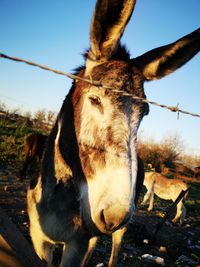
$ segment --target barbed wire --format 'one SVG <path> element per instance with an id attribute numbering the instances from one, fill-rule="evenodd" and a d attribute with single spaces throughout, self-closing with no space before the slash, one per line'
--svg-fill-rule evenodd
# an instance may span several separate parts
<path id="1" fill-rule="evenodd" d="M 73 74 L 67 73 L 57 70 L 53 69 L 43 65 L 39 64 L 26 60 L 17 57 L 13 57 L 0 53 L 0 58 L 2 58 L 25 63 L 42 69 L 48 71 L 50 71 L 56 74 L 65 76 L 71 79 L 76 80 L 80 80 L 86 82 L 95 86 L 104 88 L 105 89 L 109 89 L 116 93 L 119 93 L 125 96 L 129 96 L 136 100 L 137 100 L 166 109 L 171 111 L 172 112 L 176 112 L 179 118 L 180 113 L 187 115 L 188 115 L 195 117 L 199 117 L 200 119 L 200 114 L 193 113 L 180 109 L 178 103 L 177 106 L 170 106 L 163 104 L 158 103 L 154 101 L 149 100 L 144 98 L 135 96 L 129 93 L 123 92 L 104 85 L 99 81 L 96 81 L 91 78 L 93 77 L 90 77 L 90 79 L 83 78 Z"/>

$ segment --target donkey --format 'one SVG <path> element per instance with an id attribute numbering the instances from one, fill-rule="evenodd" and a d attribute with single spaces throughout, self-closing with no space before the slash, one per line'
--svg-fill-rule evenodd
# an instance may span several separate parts
<path id="1" fill-rule="evenodd" d="M 79 77 L 101 82 L 102 86 L 96 86 L 82 80 L 75 80 L 64 101 L 47 143 L 43 159 L 41 174 L 36 181 L 31 183 L 27 193 L 28 211 L 30 222 L 30 233 L 34 247 L 40 258 L 50 262 L 52 258 L 52 248 L 55 243 L 64 243 L 60 267 L 76 267 L 85 266 L 96 239 L 99 235 L 113 235 L 113 252 L 108 266 L 115 266 L 117 253 L 123 234 L 135 211 L 135 205 L 138 170 L 137 143 L 137 131 L 143 117 L 148 114 L 148 104 L 132 97 L 133 96 L 145 98 L 143 82 L 161 78 L 179 68 L 196 54 L 200 49 L 200 28 L 171 44 L 153 50 L 136 58 L 131 58 L 125 48 L 120 43 L 120 39 L 131 16 L 136 2 L 132 0 L 97 0 L 91 24 L 90 37 L 90 47 L 85 56 L 85 66 L 76 71 Z"/>
<path id="2" fill-rule="evenodd" d="M 26 137 L 24 145 L 24 152 L 25 160 L 21 171 L 20 172 L 20 180 L 23 181 L 26 177 L 27 171 L 29 167 L 37 158 L 41 161 L 47 138 L 48 137 L 40 133 L 31 133 Z"/>
<path id="3" fill-rule="evenodd" d="M 147 191 L 145 195 L 141 204 L 144 205 L 148 203 L 149 202 L 148 212 L 149 211 L 153 210 L 154 194 L 155 194 L 160 198 L 162 199 L 175 201 L 181 192 L 181 191 L 185 191 L 189 188 L 188 187 L 184 182 L 178 179 L 169 179 L 162 175 L 158 173 L 154 172 L 147 172 L 145 173 L 144 184 L 145 188 L 146 187 Z M 172 221 L 175 223 L 179 221 L 179 219 L 181 224 L 182 224 L 185 218 L 186 214 L 186 209 L 183 203 L 183 198 L 177 205 L 177 209 L 176 214 Z"/>

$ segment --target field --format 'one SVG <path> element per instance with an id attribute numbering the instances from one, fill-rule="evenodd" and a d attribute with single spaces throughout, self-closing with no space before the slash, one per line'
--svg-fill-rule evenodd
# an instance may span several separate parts
<path id="1" fill-rule="evenodd" d="M 185 202 L 187 212 L 186 219 L 183 225 L 173 225 L 169 222 L 164 225 L 157 234 L 155 242 L 151 244 L 144 243 L 143 240 L 148 238 L 148 236 L 154 232 L 156 224 L 161 220 L 161 216 L 165 213 L 166 209 L 171 203 L 167 201 L 162 201 L 156 197 L 155 204 L 155 209 L 151 212 L 147 212 L 145 207 L 138 206 L 138 210 L 126 233 L 120 252 L 118 263 L 118 267 L 130 266 L 143 267 L 157 266 L 156 263 L 143 258 L 144 253 L 160 257 L 164 260 L 165 266 L 180 266 L 184 267 L 189 266 L 200 266 L 200 187 L 200 180 L 187 177 L 186 178 L 190 186 L 189 194 Z M 29 230 L 29 224 L 26 209 L 26 192 L 30 179 L 37 175 L 37 172 L 30 171 L 27 178 L 23 183 L 19 181 L 19 171 L 22 165 L 23 159 L 23 146 L 24 136 L 34 130 L 25 124 L 19 124 L 19 122 L 8 120 L 4 118 L 0 120 L 0 205 L 30 243 Z M 101 237 L 95 250 L 91 260 L 90 267 L 95 266 L 105 266 L 108 261 L 111 248 L 111 239 L 108 237 Z M 139 203 L 143 200 L 141 195 Z M 57 248 L 57 255 L 59 254 L 59 248 Z"/>

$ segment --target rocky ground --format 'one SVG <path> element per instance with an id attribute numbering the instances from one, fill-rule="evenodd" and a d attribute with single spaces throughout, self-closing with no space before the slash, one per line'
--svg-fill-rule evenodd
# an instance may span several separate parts
<path id="1" fill-rule="evenodd" d="M 200 266 L 200 214 L 195 214 L 195 217 L 190 215 L 186 217 L 186 223 L 182 226 L 173 225 L 169 223 L 165 223 L 158 233 L 153 244 L 146 240 L 155 230 L 155 226 L 161 219 L 157 214 L 163 214 L 164 208 L 155 207 L 155 211 L 147 214 L 146 210 L 142 207 L 139 206 L 138 211 L 133 221 L 130 225 L 124 239 L 118 261 L 118 267 L 124 267 L 128 266 L 143 267 L 164 266 L 195 267 Z M 26 210 L 26 192 L 29 181 L 20 182 L 18 176 L 18 170 L 10 167 L 1 166 L 0 171 L 0 205 L 26 238 L 30 241 L 28 230 L 29 226 L 27 213 Z M 99 266 L 105 266 L 109 258 L 111 247 L 111 239 L 108 237 L 101 237 L 90 261 L 90 267 Z"/>

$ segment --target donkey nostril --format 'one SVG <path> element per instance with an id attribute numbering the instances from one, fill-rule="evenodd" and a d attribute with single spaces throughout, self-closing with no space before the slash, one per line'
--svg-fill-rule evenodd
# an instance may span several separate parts
<path id="1" fill-rule="evenodd" d="M 102 210 L 100 214 L 100 218 L 102 222 L 106 225 L 105 217 L 104 214 L 104 210 Z"/>
<path id="2" fill-rule="evenodd" d="M 110 207 L 102 209 L 99 215 L 99 221 L 102 227 L 107 231 L 114 231 L 120 228 L 125 225 L 129 222 L 131 217 L 131 213 L 128 211 L 122 211 L 116 212 L 116 209 L 113 210 L 112 207 Z"/>
<path id="3" fill-rule="evenodd" d="M 112 219 L 110 222 L 108 214 L 106 214 L 106 210 L 102 210 L 100 215 L 101 223 L 102 221 L 105 226 L 107 230 L 111 230 L 115 228 L 115 224 L 112 222 Z"/>

